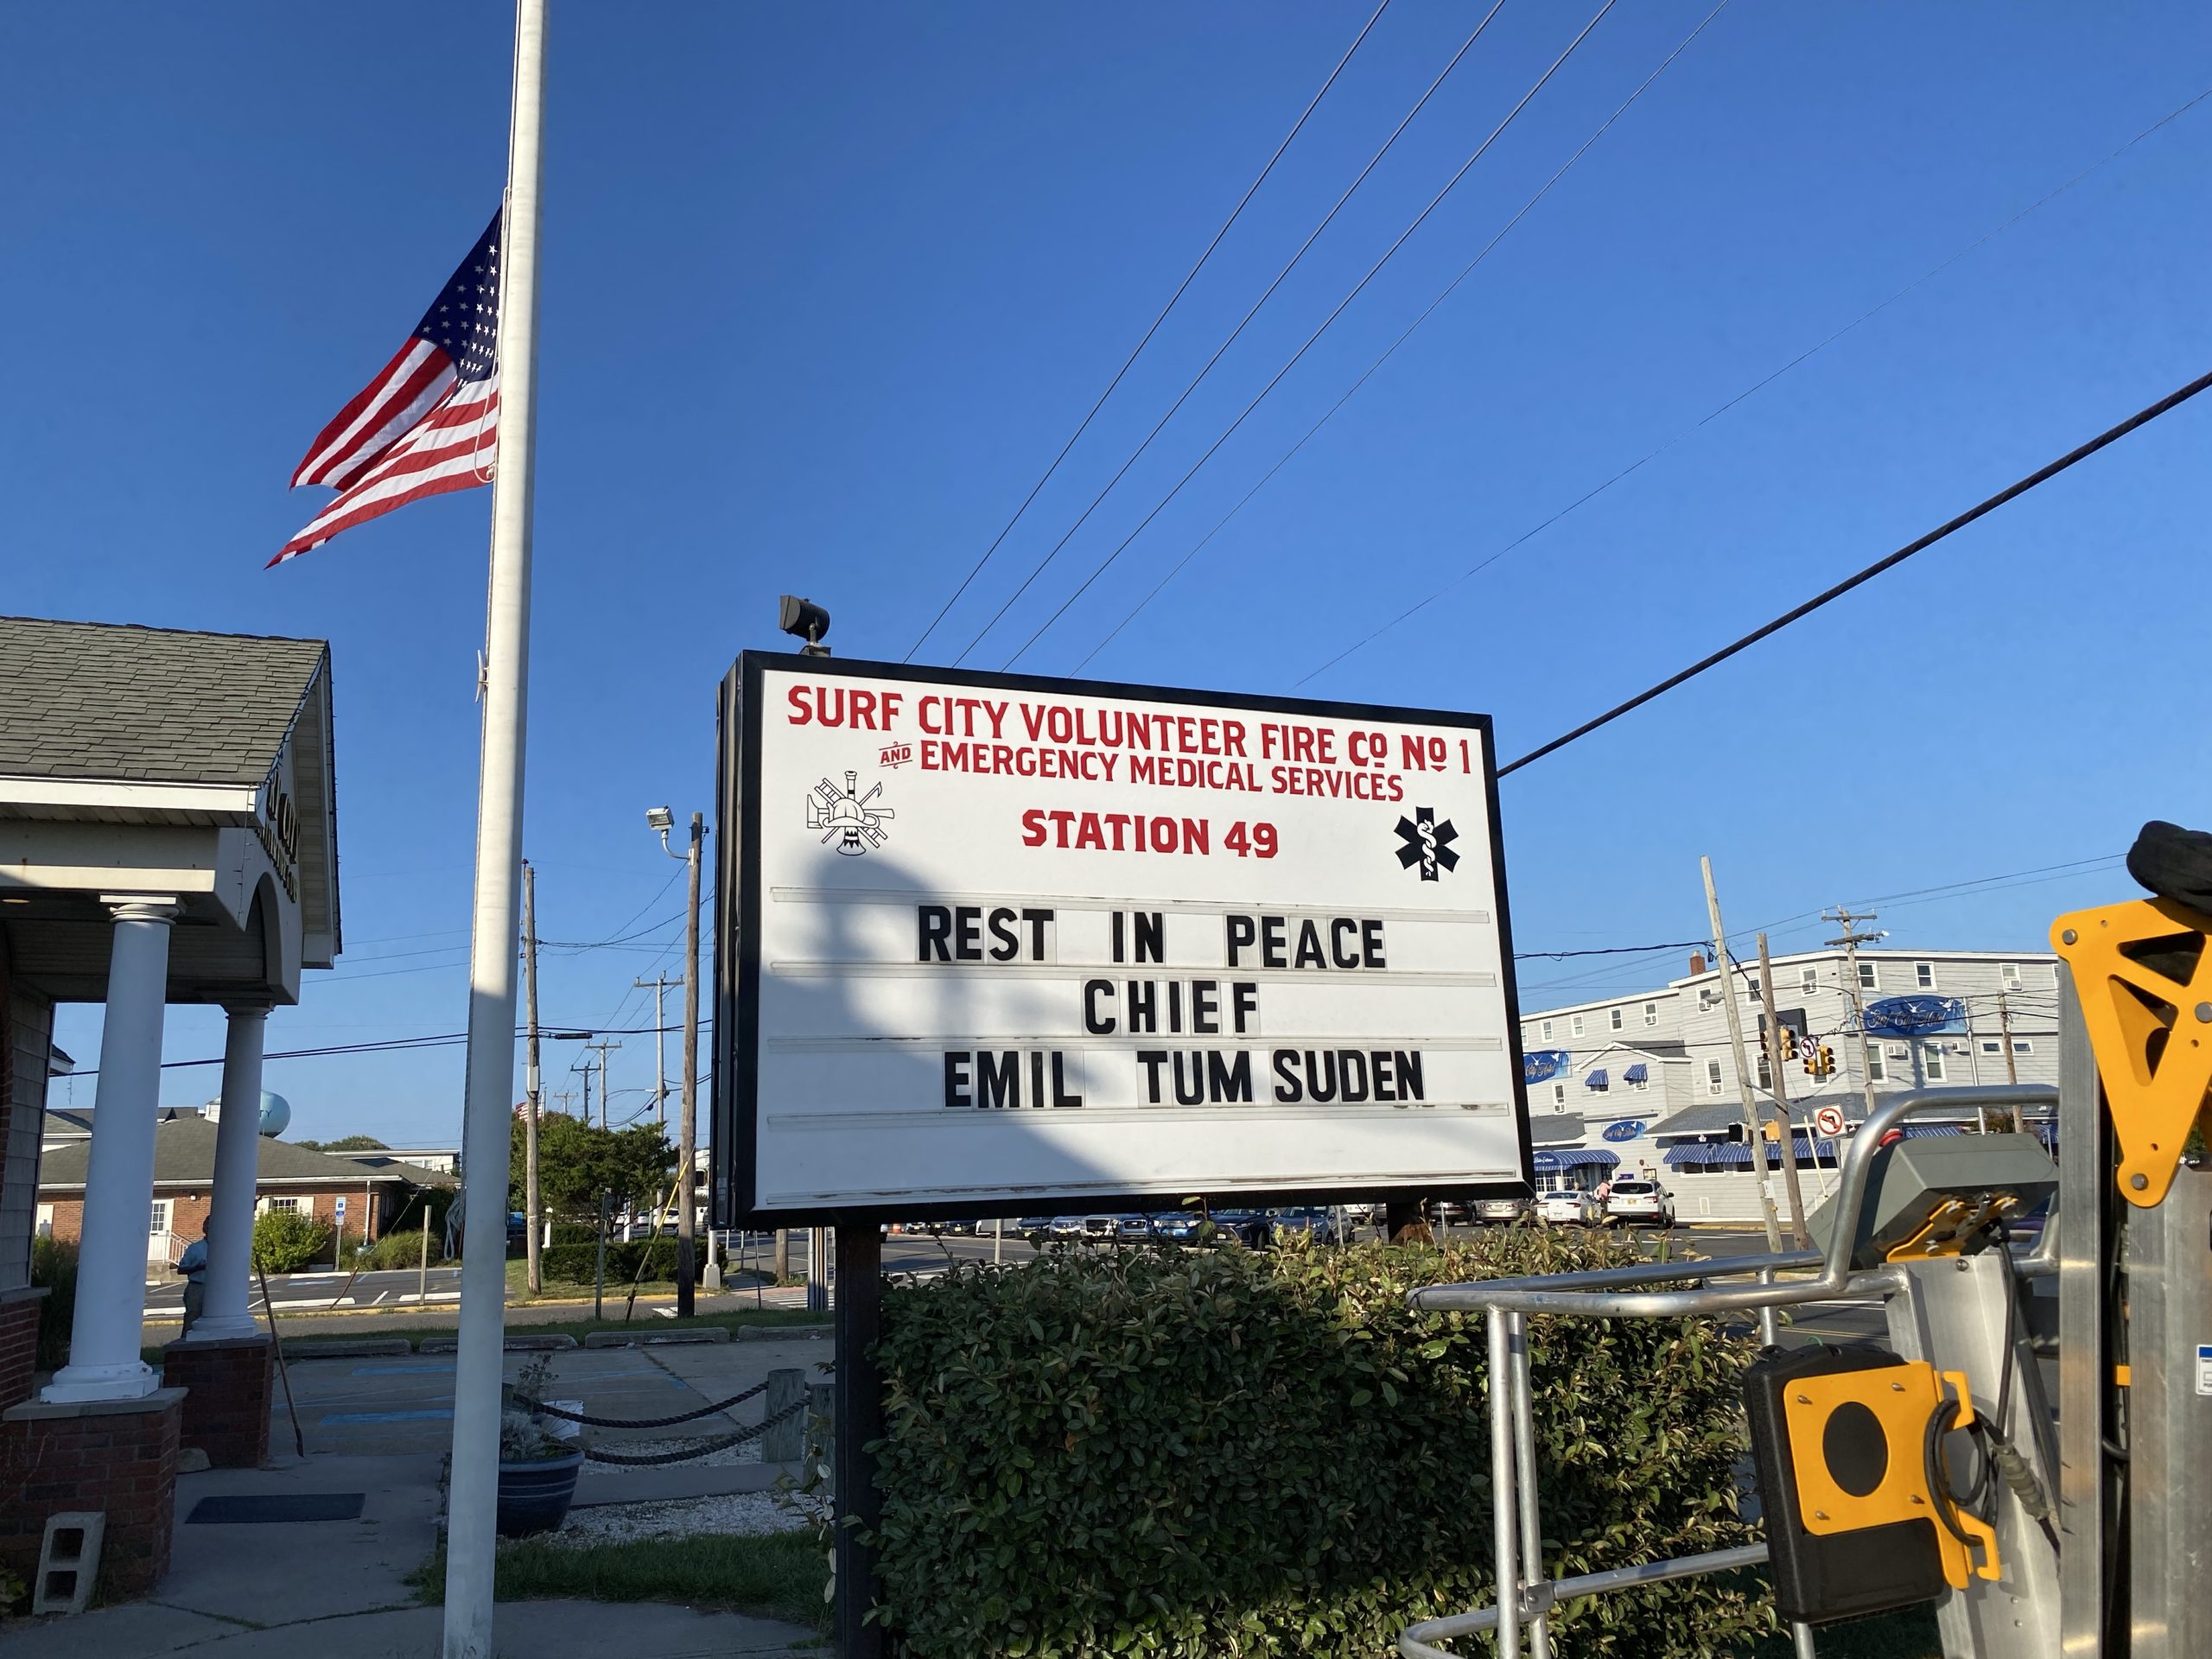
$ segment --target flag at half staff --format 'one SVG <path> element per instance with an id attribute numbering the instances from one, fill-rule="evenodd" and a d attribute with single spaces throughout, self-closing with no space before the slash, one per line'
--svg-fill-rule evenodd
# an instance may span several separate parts
<path id="1" fill-rule="evenodd" d="M 319 434 L 293 476 L 292 486 L 327 484 L 340 493 L 270 562 L 271 567 L 320 545 L 343 531 L 424 497 L 489 483 L 496 456 L 499 405 L 498 339 L 501 216 L 497 215 L 436 298 L 399 353 Z"/>

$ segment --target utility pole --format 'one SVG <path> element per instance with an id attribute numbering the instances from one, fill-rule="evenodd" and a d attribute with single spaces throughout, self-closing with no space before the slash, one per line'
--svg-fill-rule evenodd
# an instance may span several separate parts
<path id="1" fill-rule="evenodd" d="M 704 830 L 702 812 L 691 814 L 688 866 L 688 916 L 684 972 L 684 1022 L 677 1176 L 677 1317 L 690 1317 L 695 1311 L 695 1204 L 697 1062 L 700 989 L 698 981 L 700 939 L 701 873 Z"/>
<path id="2" fill-rule="evenodd" d="M 1856 953 L 1859 944 L 1877 942 L 1885 936 L 1881 931 L 1856 932 L 1852 923 L 1878 919 L 1873 912 L 1855 915 L 1840 905 L 1833 913 L 1823 912 L 1823 919 L 1834 921 L 1843 929 L 1841 937 L 1825 942 L 1845 950 L 1847 963 L 1845 981 L 1862 1045 L 1862 1077 L 1866 1110 L 1870 1116 L 1875 1109 L 1875 1103 L 1870 1039 L 1866 1027 Z"/>
<path id="3" fill-rule="evenodd" d="M 582 1079 L 582 1119 L 588 1125 L 591 1115 L 591 1076 L 594 1062 L 588 1057 L 569 1068 L 572 1074 L 581 1072 Z"/>
<path id="4" fill-rule="evenodd" d="M 1798 1249 L 1810 1249 L 1798 1166 L 1795 1151 L 1796 1126 L 1791 1120 L 1785 1077 L 1783 1033 L 1765 932 L 1757 934 L 1762 1000 L 1764 1007 L 1766 1043 L 1773 1095 L 1783 1111 L 1783 1135 L 1782 1145 L 1785 1190 L 1789 1207 L 1791 1231 Z"/>
<path id="5" fill-rule="evenodd" d="M 526 1020 L 525 1185 L 527 1285 L 531 1294 L 542 1294 L 539 1160 L 539 1121 L 541 1110 L 540 1041 L 537 1013 L 537 965 L 534 901 L 534 868 L 526 859 L 521 866 L 524 887 L 523 912 Z"/>
<path id="6" fill-rule="evenodd" d="M 2005 993 L 2001 990 L 1999 995 L 2001 1028 L 2003 1039 L 2008 1084 L 2018 1084 L 2017 1065 L 2012 1044 L 2008 1001 Z"/>
<path id="7" fill-rule="evenodd" d="M 588 1048 L 596 1049 L 601 1052 L 600 1071 L 601 1090 L 601 1127 L 604 1129 L 609 1128 L 609 1105 L 611 1091 L 609 1086 L 608 1051 L 620 1048 L 623 1044 L 602 1039 L 597 1042 L 583 1045 Z"/>
<path id="8" fill-rule="evenodd" d="M 1761 1211 L 1770 1251 L 1779 1255 L 1782 1250 L 1782 1239 L 1770 1186 L 1770 1173 L 1763 1130 L 1744 1040 L 1740 1012 L 1736 996 L 1722 920 L 1709 857 L 1701 857 L 1700 862 L 1710 923 L 1713 933 L 1719 980 L 1748 1134 Z"/>
<path id="9" fill-rule="evenodd" d="M 658 975 L 653 981 L 637 980 L 633 982 L 633 988 L 645 988 L 650 986 L 655 992 L 656 1071 L 655 1105 L 657 1122 L 664 1128 L 666 1091 L 664 1041 L 665 1026 L 663 999 L 664 990 L 669 985 L 681 982 L 669 980 L 664 975 Z"/>

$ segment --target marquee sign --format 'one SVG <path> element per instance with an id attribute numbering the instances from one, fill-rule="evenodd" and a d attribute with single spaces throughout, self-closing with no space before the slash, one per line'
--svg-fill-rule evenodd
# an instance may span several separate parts
<path id="1" fill-rule="evenodd" d="M 728 1220 L 969 1215 L 1173 1205 L 1198 1194 L 1249 1202 L 1467 1192 L 1523 1184 L 1530 1169 L 1489 723 L 1486 717 L 746 653 L 722 688 L 714 1137 L 717 1214 Z"/>

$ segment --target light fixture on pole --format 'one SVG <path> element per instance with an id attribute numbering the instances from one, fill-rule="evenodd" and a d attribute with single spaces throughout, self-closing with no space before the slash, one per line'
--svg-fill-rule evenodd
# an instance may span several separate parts
<path id="1" fill-rule="evenodd" d="M 675 819 L 665 805 L 647 809 L 647 825 L 658 834 L 664 853 L 688 864 L 687 944 L 683 981 L 685 995 L 682 1086 L 676 1198 L 677 1211 L 677 1310 L 678 1317 L 690 1317 L 696 1308 L 696 1157 L 697 1044 L 699 1020 L 698 969 L 702 853 L 705 830 L 702 813 L 691 814 L 689 850 L 680 855 L 669 847 L 669 834 Z M 822 612 L 818 629 L 826 631 L 829 617 Z"/>
<path id="2" fill-rule="evenodd" d="M 830 618 L 827 609 L 805 598 L 786 594 L 779 597 L 779 630 L 803 639 L 801 655 L 826 657 L 831 654 L 829 648 L 819 643 L 830 630 Z"/>

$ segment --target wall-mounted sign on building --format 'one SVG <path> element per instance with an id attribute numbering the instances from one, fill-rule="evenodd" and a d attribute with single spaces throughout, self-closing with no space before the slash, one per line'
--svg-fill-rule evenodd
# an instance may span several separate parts
<path id="1" fill-rule="evenodd" d="M 1871 1002 L 1864 1009 L 1863 1024 L 1867 1034 L 1905 1037 L 1963 1033 L 1967 1031 L 1967 1007 L 1961 999 L 1929 995 L 1908 995 Z"/>
<path id="2" fill-rule="evenodd" d="M 1645 1122 L 1638 1120 L 1624 1120 L 1610 1125 L 1602 1132 L 1602 1138 L 1610 1142 L 1627 1142 L 1639 1138 L 1644 1135 L 1648 1126 Z"/>
<path id="3" fill-rule="evenodd" d="M 1572 1058 L 1569 1051 L 1555 1050 L 1527 1051 L 1522 1058 L 1523 1081 L 1531 1084 L 1550 1080 L 1562 1075 L 1571 1069 Z"/>
<path id="4" fill-rule="evenodd" d="M 1530 1166 L 1486 717 L 747 653 L 722 690 L 715 1140 L 719 1213 L 789 1222 L 837 1213 L 912 1216 L 1176 1204 L 1190 1195 L 1343 1198 L 1467 1192 L 1524 1182 Z"/>

